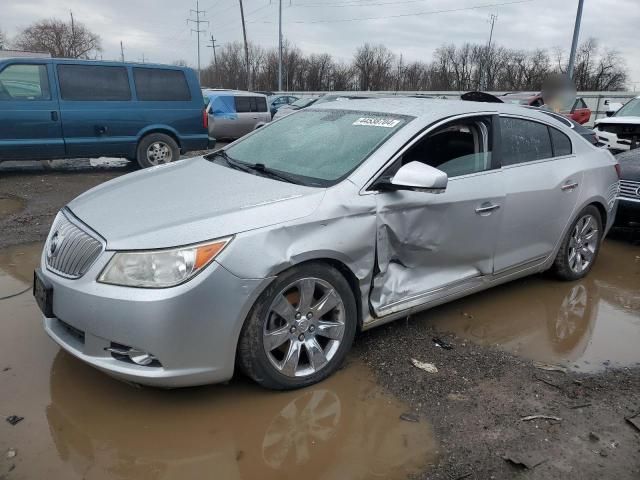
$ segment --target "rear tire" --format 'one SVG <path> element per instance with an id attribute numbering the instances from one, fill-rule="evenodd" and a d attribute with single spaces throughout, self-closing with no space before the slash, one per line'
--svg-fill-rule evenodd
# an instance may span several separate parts
<path id="1" fill-rule="evenodd" d="M 174 139 L 168 135 L 160 133 L 152 133 L 142 138 L 138 145 L 137 149 L 136 158 L 138 163 L 141 168 L 146 168 L 172 162 L 178 160 L 180 156 L 180 150 L 178 145 Z"/>
<path id="2" fill-rule="evenodd" d="M 587 275 L 595 262 L 600 249 L 603 234 L 601 214 L 595 206 L 590 205 L 581 211 L 566 234 L 553 265 L 552 270 L 559 279 L 567 281 L 579 280 Z"/>
<path id="3" fill-rule="evenodd" d="M 337 370 L 345 359 L 355 337 L 357 321 L 357 310 L 354 297 L 347 281 L 335 268 L 319 263 L 314 263 L 292 268 L 281 274 L 258 298 L 243 327 L 238 347 L 238 363 L 243 372 L 263 387 L 279 390 L 297 389 L 319 382 Z"/>

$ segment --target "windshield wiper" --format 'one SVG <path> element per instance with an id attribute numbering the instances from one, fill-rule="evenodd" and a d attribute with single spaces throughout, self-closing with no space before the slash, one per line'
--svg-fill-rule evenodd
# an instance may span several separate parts
<path id="1" fill-rule="evenodd" d="M 251 171 L 249 170 L 248 165 L 233 158 L 229 156 L 227 152 L 223 148 L 212 153 L 209 157 L 215 157 L 217 156 L 223 158 L 228 165 L 233 168 L 242 171 L 247 172 Z"/>
<path id="2" fill-rule="evenodd" d="M 276 179 L 290 183 L 301 185 L 302 183 L 300 181 L 290 176 L 267 167 L 263 163 L 249 164 L 244 164 L 244 161 L 243 164 L 246 168 L 260 173 L 271 178 Z"/>

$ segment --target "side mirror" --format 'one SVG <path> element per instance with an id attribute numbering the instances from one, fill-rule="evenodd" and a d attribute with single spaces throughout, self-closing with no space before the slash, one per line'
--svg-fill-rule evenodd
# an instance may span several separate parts
<path id="1" fill-rule="evenodd" d="M 607 117 L 611 117 L 613 116 L 615 112 L 611 110 L 607 110 L 609 111 L 606 111 L 606 115 Z"/>
<path id="2" fill-rule="evenodd" d="M 433 193 L 441 193 L 445 191 L 448 181 L 448 177 L 446 173 L 433 167 L 417 161 L 413 161 L 400 168 L 387 185 L 387 190 L 406 190 Z"/>

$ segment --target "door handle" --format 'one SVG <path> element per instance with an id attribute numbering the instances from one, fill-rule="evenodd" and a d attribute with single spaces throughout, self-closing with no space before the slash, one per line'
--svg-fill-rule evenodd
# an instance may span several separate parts
<path id="1" fill-rule="evenodd" d="M 495 210 L 499 209 L 500 205 L 496 204 L 492 204 L 487 202 L 488 203 L 483 203 L 481 206 L 476 208 L 475 211 L 476 213 L 481 215 L 484 214 L 489 214 Z"/>
<path id="2" fill-rule="evenodd" d="M 54 121 L 58 121 L 58 112 L 56 111 L 51 111 L 51 120 Z"/>
<path id="3" fill-rule="evenodd" d="M 579 184 L 576 182 L 567 182 L 569 183 L 565 183 L 561 188 L 561 190 L 566 191 L 570 191 L 576 188 Z"/>
<path id="4" fill-rule="evenodd" d="M 95 127 L 96 134 L 99 135 L 105 135 L 107 132 L 107 126 L 103 126 L 97 125 Z"/>

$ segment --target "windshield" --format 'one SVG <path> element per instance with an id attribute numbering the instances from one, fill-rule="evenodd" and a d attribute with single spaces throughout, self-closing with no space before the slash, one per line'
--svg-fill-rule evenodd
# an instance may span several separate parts
<path id="1" fill-rule="evenodd" d="M 389 114 L 336 110 L 312 110 L 306 109 L 285 117 L 261 129 L 226 149 L 228 156 L 237 161 L 252 165 L 261 164 L 268 169 L 284 173 L 297 179 L 303 184 L 317 186 L 330 186 L 342 180 L 358 166 L 384 142 L 410 121 L 413 117 Z"/>
<path id="2" fill-rule="evenodd" d="M 640 98 L 634 98 L 628 102 L 615 113 L 614 116 L 619 117 L 632 116 L 636 116 L 640 117 Z"/>

